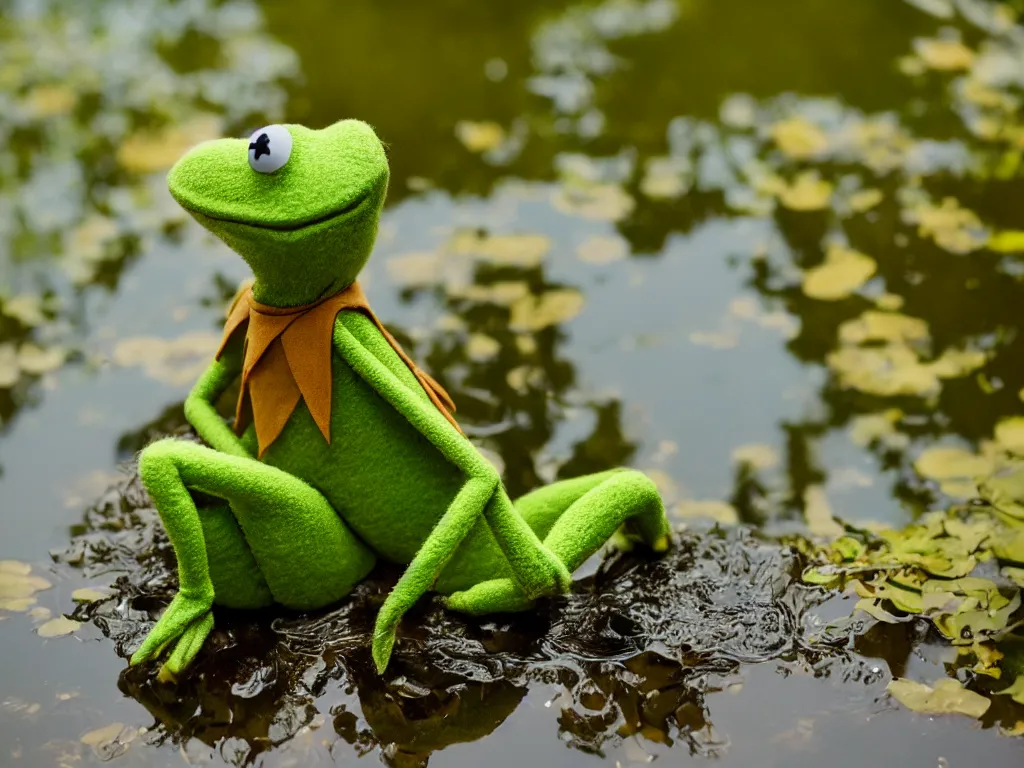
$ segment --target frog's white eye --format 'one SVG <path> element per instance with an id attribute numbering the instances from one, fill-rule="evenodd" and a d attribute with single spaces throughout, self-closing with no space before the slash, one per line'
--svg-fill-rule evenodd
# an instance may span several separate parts
<path id="1" fill-rule="evenodd" d="M 270 125 L 252 132 L 248 147 L 248 161 L 253 170 L 262 173 L 273 173 L 286 164 L 290 156 L 292 145 L 292 137 L 288 130 L 282 125 Z"/>

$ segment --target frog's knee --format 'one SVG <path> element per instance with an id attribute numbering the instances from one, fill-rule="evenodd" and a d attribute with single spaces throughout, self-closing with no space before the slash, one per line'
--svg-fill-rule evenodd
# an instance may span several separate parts
<path id="1" fill-rule="evenodd" d="M 138 472 L 143 483 L 149 490 L 176 481 L 178 475 L 177 460 L 180 456 L 182 446 L 188 443 L 172 438 L 165 438 L 152 443 L 145 448 L 141 453 L 138 460 Z"/>
<path id="2" fill-rule="evenodd" d="M 613 477 L 616 484 L 620 486 L 635 504 L 642 507 L 653 506 L 659 507 L 663 504 L 657 487 L 651 478 L 644 473 L 633 469 L 621 469 Z"/>
<path id="3" fill-rule="evenodd" d="M 613 481 L 618 487 L 619 492 L 625 496 L 627 506 L 633 510 L 633 524 L 638 527 L 642 536 L 655 552 L 665 552 L 671 547 L 671 541 L 669 527 L 661 495 L 655 483 L 645 474 L 637 470 L 624 469 L 612 477 Z"/>

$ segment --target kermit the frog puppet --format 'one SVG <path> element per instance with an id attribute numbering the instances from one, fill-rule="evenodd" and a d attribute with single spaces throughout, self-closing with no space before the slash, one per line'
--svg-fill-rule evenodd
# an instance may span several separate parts
<path id="1" fill-rule="evenodd" d="M 371 126 L 348 119 L 318 131 L 295 125 L 272 125 L 255 132 L 250 140 L 219 139 L 194 146 L 168 173 L 171 195 L 201 224 L 239 254 L 251 268 L 255 281 L 234 300 L 219 352 L 185 401 L 185 415 L 208 446 L 168 438 L 149 445 L 140 456 L 139 471 L 177 556 L 180 590 L 130 661 L 136 665 L 170 651 L 161 673 L 172 677 L 189 665 L 213 626 L 212 605 L 252 609 L 276 603 L 293 609 L 316 609 L 338 601 L 369 573 L 378 558 L 406 566 L 378 614 L 371 651 L 378 672 L 387 667 L 401 616 L 429 590 L 440 594 L 447 608 L 472 614 L 527 610 L 538 597 L 567 592 L 573 572 L 624 524 L 657 552 L 669 548 L 669 526 L 655 485 L 639 471 L 619 469 L 554 483 L 511 502 L 496 471 L 460 430 L 445 390 L 413 364 L 371 312 L 356 280 L 372 250 L 390 175 L 385 149 Z M 240 380 L 240 395 L 233 429 L 214 409 L 219 396 Z"/>

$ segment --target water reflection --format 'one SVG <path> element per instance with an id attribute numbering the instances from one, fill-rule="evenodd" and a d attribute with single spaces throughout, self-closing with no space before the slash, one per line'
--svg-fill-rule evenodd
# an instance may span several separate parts
<path id="1" fill-rule="evenodd" d="M 613 557 L 565 598 L 549 601 L 533 614 L 469 620 L 424 603 L 403 622 L 394 662 L 383 678 L 374 673 L 368 645 L 373 619 L 396 574 L 382 568 L 336 609 L 307 616 L 219 612 L 217 629 L 189 675 L 174 687 L 159 683 L 150 669 L 124 669 L 118 685 L 152 714 L 157 727 L 150 739 L 186 744 L 194 738 L 214 748 L 244 745 L 245 765 L 265 751 L 288 743 L 289 751 L 309 748 L 301 735 L 327 727 L 323 707 L 330 701 L 330 725 L 358 754 L 378 749 L 389 765 L 424 765 L 435 750 L 487 736 L 516 709 L 532 684 L 560 689 L 558 728 L 568 747 L 600 754 L 605 745 L 635 735 L 656 743 L 680 742 L 695 754 L 713 756 L 720 744 L 704 700 L 743 665 L 776 659 L 803 668 L 831 658 L 847 666 L 845 673 L 870 683 L 873 677 L 836 646 L 809 644 L 804 614 L 825 596 L 798 583 L 802 563 L 792 550 L 758 541 L 742 530 L 682 534 L 679 549 L 659 561 L 632 554 Z M 97 623 L 125 658 L 146 633 L 152 616 L 174 593 L 167 548 L 157 521 L 134 477 L 92 510 L 66 559 L 89 572 L 121 572 L 113 598 L 78 608 L 77 617 Z"/>
<path id="2" fill-rule="evenodd" d="M 964 466 L 996 467 L 1021 446 L 1008 428 L 1024 389 L 1017 307 L 1021 274 L 1021 28 L 1018 5 L 978 0 L 870 1 L 842 7 L 808 0 L 609 0 L 593 3 L 350 3 L 162 2 L 18 0 L 0 18 L 0 435 L 4 442 L 3 509 L 39 510 L 26 525 L 55 531 L 60 573 L 73 582 L 123 576 L 113 599 L 79 609 L 126 654 L 173 590 L 173 558 L 137 484 L 118 487 L 85 515 L 10 489 L 31 472 L 39 488 L 63 481 L 17 459 L 32 436 L 31 408 L 48 417 L 45 457 L 59 467 L 88 452 L 107 470 L 159 435 L 187 432 L 180 406 L 188 381 L 132 379 L 109 351 L 119 334 L 207 332 L 211 338 L 236 278 L 164 192 L 163 170 L 194 141 L 286 118 L 319 126 L 352 114 L 369 120 L 389 143 L 395 180 L 389 214 L 412 234 L 392 248 L 373 288 L 410 350 L 455 396 L 467 428 L 500 464 L 514 496 L 548 481 L 621 464 L 651 465 L 658 441 L 682 443 L 688 460 L 658 465 L 670 481 L 728 501 L 741 523 L 770 532 L 803 529 L 813 499 L 875 484 L 874 495 L 852 515 L 896 521 L 973 493 Z M 393 765 L 421 764 L 445 745 L 481 739 L 544 686 L 559 688 L 559 735 L 578 750 L 599 753 L 636 733 L 645 745 L 674 742 L 698 755 L 729 755 L 706 699 L 737 669 L 768 659 L 863 683 L 886 675 L 962 675 L 918 624 L 854 628 L 850 651 L 889 667 L 875 673 L 837 650 L 809 647 L 812 594 L 793 584 L 796 556 L 741 532 L 687 536 L 688 547 L 661 565 L 621 556 L 532 618 L 466 624 L 427 605 L 407 621 L 393 676 L 373 676 L 362 639 L 392 574 L 381 573 L 344 606 L 318 617 L 221 615 L 198 674 L 173 693 L 137 669 L 121 674 L 120 688 L 155 716 L 154 743 L 206 744 L 226 761 L 249 762 L 270 751 L 320 750 L 326 733 L 333 753 L 382 753 Z M 741 318 L 788 334 L 777 356 L 682 323 L 659 327 L 649 300 L 635 301 L 631 327 L 671 375 L 647 389 L 634 381 L 617 392 L 594 391 L 579 330 L 614 320 L 615 302 L 589 311 L 602 287 L 678 279 L 679 271 L 660 271 L 686 240 L 730 269 Z M 694 360 L 712 376 L 761 379 L 763 359 L 776 370 L 792 363 L 806 387 L 792 410 L 768 378 L 762 392 L 780 467 L 738 461 L 723 488 L 681 473 L 715 440 L 739 441 L 749 426 L 723 387 L 692 394 L 674 377 Z M 92 437 L 67 412 L 101 397 L 111 391 L 110 436 Z M 961 464 L 928 472 L 921 452 L 955 443 Z M 711 403 L 713 415 L 686 434 L 670 419 Z M 633 359 L 616 345 L 629 330 L 598 351 L 608 366 L 627 368 Z M 121 394 L 146 389 L 144 416 L 122 412 Z M 425 225 L 407 211 L 431 198 L 444 200 Z M 984 721 L 1014 726 L 1018 715 L 1003 701 Z M 67 645 L 43 649 L 77 659 L 97 649 Z M 18 533 L 2 555 L 26 558 Z M 753 237 L 700 238 L 708 232 L 755 232 Z M 636 408 L 646 408 L 654 423 L 637 429 Z M 505 200 L 519 195 L 532 205 L 508 211 Z M 664 306 L 682 316 L 682 300 L 672 294 Z M 25 632 L 17 617 L 3 632 Z M 62 593 L 50 608 L 70 607 Z"/>

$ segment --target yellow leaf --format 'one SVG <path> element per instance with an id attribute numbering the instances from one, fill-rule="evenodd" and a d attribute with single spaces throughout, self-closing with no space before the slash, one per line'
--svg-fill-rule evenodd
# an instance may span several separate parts
<path id="1" fill-rule="evenodd" d="M 41 625 L 36 631 L 39 636 L 46 638 L 51 638 L 63 636 L 70 634 L 76 630 L 81 626 L 80 622 L 74 621 L 62 616 L 50 620 Z"/>
<path id="2" fill-rule="evenodd" d="M 113 723 L 111 724 L 88 732 L 79 737 L 82 743 L 92 747 L 98 747 L 104 744 L 119 739 L 123 734 L 126 729 L 125 723 Z"/>
<path id="3" fill-rule="evenodd" d="M 732 525 L 738 522 L 738 514 L 733 506 L 725 502 L 713 500 L 687 500 L 676 503 L 672 508 L 675 515 L 684 518 L 708 518 L 725 525 Z"/>
<path id="4" fill-rule="evenodd" d="M 539 266 L 550 249 L 552 241 L 547 236 L 539 234 L 481 235 L 475 232 L 464 231 L 457 234 L 448 245 L 450 252 L 459 255 L 465 255 L 497 264 L 527 267 L 527 268 Z"/>
<path id="5" fill-rule="evenodd" d="M 28 598 L 40 591 L 47 590 L 52 586 L 50 582 L 40 577 L 20 573 L 0 572 L 0 599 L 15 598 Z"/>
<path id="6" fill-rule="evenodd" d="M 832 539 L 842 535 L 844 531 L 844 527 L 834 519 L 834 515 L 823 489 L 819 484 L 807 488 L 804 495 L 805 517 L 808 528 L 813 535 Z"/>
<path id="7" fill-rule="evenodd" d="M 957 479 L 970 480 L 988 475 L 994 468 L 992 459 L 955 447 L 936 446 L 925 450 L 914 462 L 915 468 L 920 475 L 927 478 L 937 480 Z"/>
<path id="8" fill-rule="evenodd" d="M 174 386 L 181 386 L 192 383 L 202 374 L 220 343 L 220 334 L 206 331 L 193 331 L 174 339 L 142 336 L 123 339 L 117 343 L 113 351 L 113 361 L 123 367 L 140 366 L 150 378 Z"/>
<path id="9" fill-rule="evenodd" d="M 964 688 L 957 680 L 944 678 L 936 682 L 934 688 L 910 680 L 897 678 L 891 681 L 887 687 L 888 691 L 907 708 L 923 714 L 946 714 L 955 713 L 964 714 L 974 718 L 980 718 L 989 708 L 991 701 L 985 697 Z"/>
<path id="10" fill-rule="evenodd" d="M 586 219 L 600 221 L 622 221 L 635 209 L 635 200 L 620 185 L 611 183 L 588 183 L 575 181 L 563 183 L 552 199 L 553 206 L 561 212 L 579 216 Z"/>
<path id="11" fill-rule="evenodd" d="M 839 338 L 841 342 L 849 344 L 858 344 L 869 341 L 890 341 L 909 342 L 927 339 L 929 334 L 927 323 L 921 319 L 893 312 L 881 312 L 873 310 L 867 310 L 859 316 L 841 324 L 839 331 Z"/>
<path id="12" fill-rule="evenodd" d="M 829 246 L 824 263 L 804 273 L 803 284 L 803 291 L 810 298 L 830 301 L 842 299 L 851 295 L 864 285 L 875 273 L 877 266 L 876 262 L 870 257 L 839 245 L 834 244 Z"/>
<path id="13" fill-rule="evenodd" d="M 947 197 L 937 206 L 931 203 L 920 204 L 908 210 L 906 216 L 912 221 L 917 223 L 919 236 L 932 238 L 937 245 L 952 253 L 965 254 L 985 245 L 988 239 L 980 219 L 973 211 L 962 207 L 955 198 Z"/>
<path id="14" fill-rule="evenodd" d="M 579 245 L 576 251 L 577 255 L 581 261 L 594 264 L 604 264 L 625 259 L 629 254 L 629 245 L 623 238 L 616 236 L 598 236 L 591 237 Z"/>
<path id="15" fill-rule="evenodd" d="M 778 122 L 771 127 L 771 135 L 773 140 L 782 152 L 794 159 L 805 159 L 821 153 L 828 147 L 828 139 L 820 128 L 801 117 L 797 116 Z"/>
<path id="16" fill-rule="evenodd" d="M 66 358 L 66 351 L 59 347 L 42 348 L 30 343 L 22 346 L 18 351 L 18 365 L 21 370 L 32 375 L 42 375 L 55 370 L 61 366 Z"/>
<path id="17" fill-rule="evenodd" d="M 874 189 L 865 189 L 852 194 L 849 199 L 849 204 L 853 212 L 862 213 L 874 207 L 883 201 L 883 194 L 880 190 Z"/>
<path id="18" fill-rule="evenodd" d="M 579 314 L 584 304 L 583 295 L 576 289 L 557 289 L 543 293 L 539 296 L 528 295 L 512 304 L 511 309 L 510 328 L 519 331 L 535 331 L 570 320 Z"/>
<path id="19" fill-rule="evenodd" d="M 832 184 L 820 178 L 816 172 L 809 171 L 799 174 L 792 185 L 787 185 L 780 191 L 779 198 L 782 204 L 787 208 L 798 211 L 806 211 L 819 210 L 828 206 L 831 199 L 833 188 Z"/>
<path id="20" fill-rule="evenodd" d="M 400 285 L 407 288 L 422 287 L 429 287 L 440 282 L 441 274 L 441 260 L 439 254 L 432 252 L 415 252 L 391 257 L 384 263 L 391 279 Z"/>
<path id="21" fill-rule="evenodd" d="M 974 52 L 958 41 L 942 39 L 918 39 L 913 42 L 916 52 L 926 66 L 934 70 L 949 71 L 964 70 L 970 68 L 974 60 Z"/>
<path id="22" fill-rule="evenodd" d="M 995 441 L 1004 449 L 1011 453 L 1018 454 L 1024 454 L 1024 417 L 1016 416 L 1003 419 L 995 426 Z"/>
<path id="23" fill-rule="evenodd" d="M 988 244 L 989 249 L 995 251 L 1005 253 L 1024 251 L 1024 231 L 1016 230 L 1010 230 L 993 234 L 990 238 Z"/>
<path id="24" fill-rule="evenodd" d="M 73 591 L 71 595 L 72 600 L 76 602 L 96 602 L 107 598 L 110 594 L 93 588 L 81 588 Z"/>
<path id="25" fill-rule="evenodd" d="M 207 115 L 192 120 L 182 125 L 169 127 L 159 131 L 149 130 L 139 132 L 125 139 L 118 150 L 117 158 L 122 167 L 131 172 L 143 174 L 167 170 L 191 147 L 201 142 L 219 137 L 222 132 L 222 124 L 219 117 Z"/>
<path id="26" fill-rule="evenodd" d="M 765 444 L 749 444 L 740 446 L 733 450 L 731 458 L 735 464 L 746 464 L 755 469 L 768 469 L 778 464 L 779 456 L 772 446 Z"/>
<path id="27" fill-rule="evenodd" d="M 499 352 L 501 347 L 499 342 L 493 338 L 481 333 L 473 333 L 468 339 L 466 345 L 466 353 L 468 358 L 475 362 L 483 362 L 494 358 Z"/>
<path id="28" fill-rule="evenodd" d="M 505 139 L 505 132 L 500 124 L 490 121 L 477 122 L 469 121 L 459 121 L 455 127 L 455 133 L 457 138 L 470 152 L 481 153 L 495 148 L 501 145 Z"/>
<path id="29" fill-rule="evenodd" d="M 73 110 L 78 100 L 77 94 L 68 87 L 61 85 L 46 85 L 34 87 L 28 95 L 26 104 L 30 113 L 37 118 L 53 117 L 68 114 Z"/>

